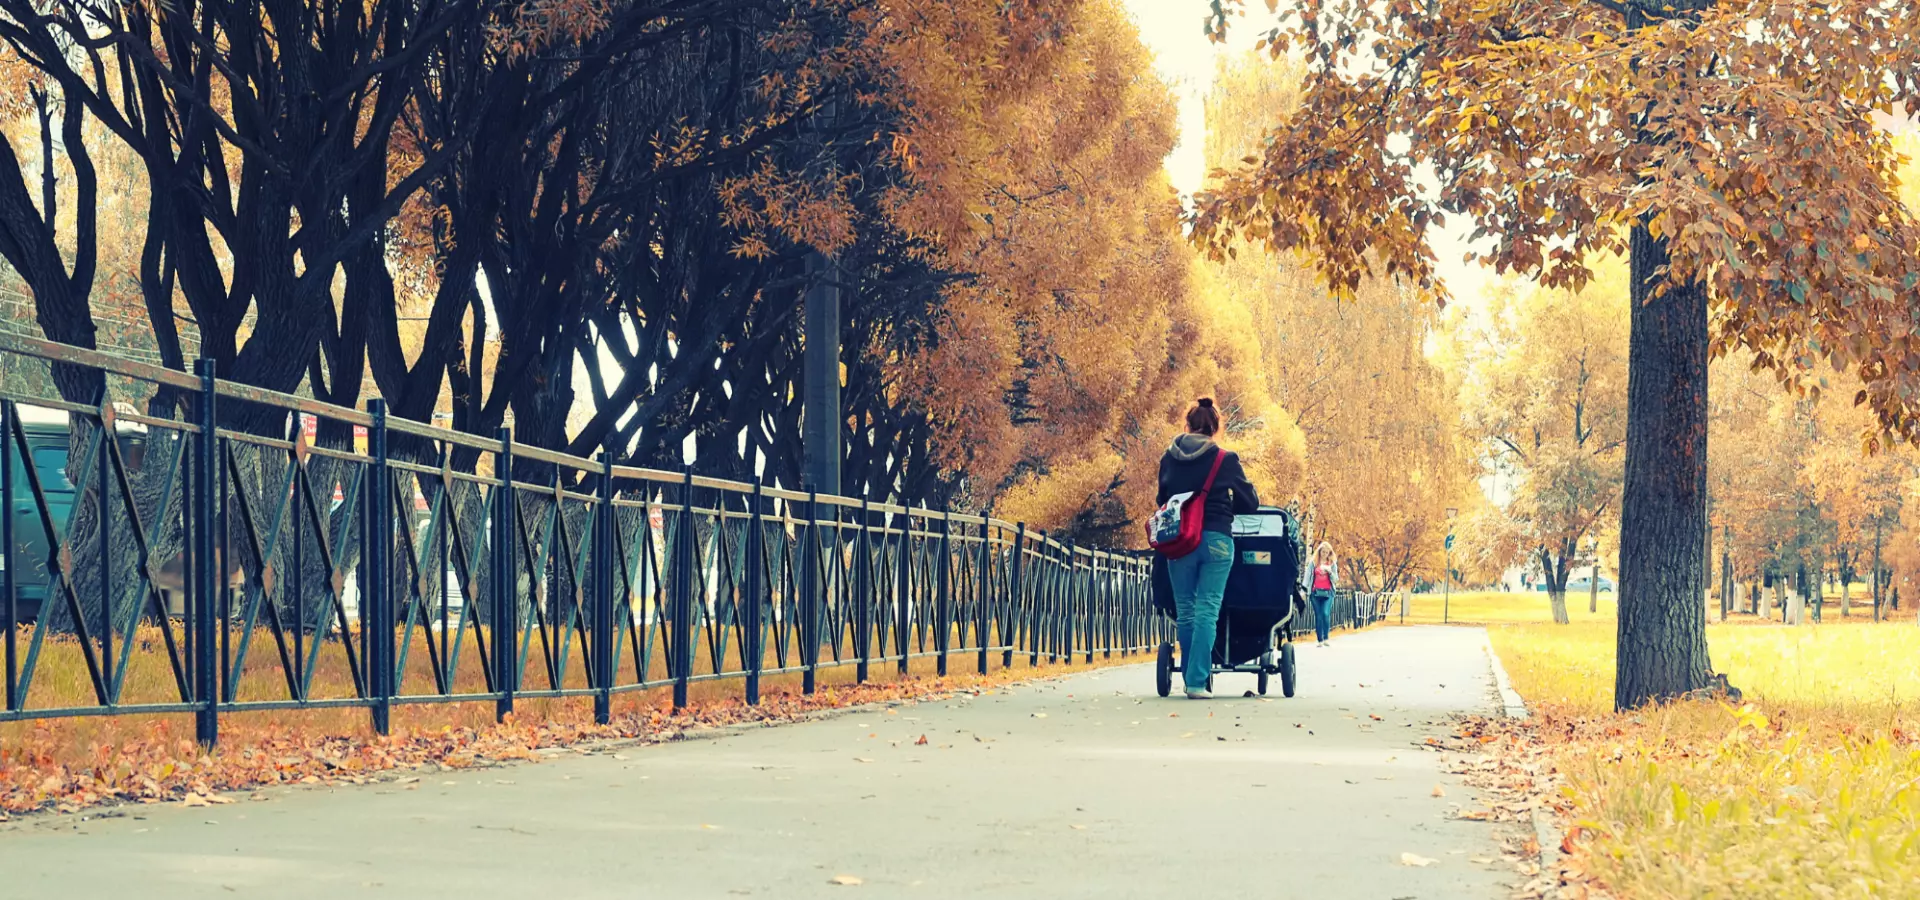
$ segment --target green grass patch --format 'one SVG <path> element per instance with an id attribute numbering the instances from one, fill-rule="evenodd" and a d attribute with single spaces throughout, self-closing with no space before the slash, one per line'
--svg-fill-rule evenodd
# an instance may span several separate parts
<path id="1" fill-rule="evenodd" d="M 1626 714 L 1611 713 L 1615 636 L 1612 622 L 1589 622 L 1566 626 L 1526 624 L 1492 626 L 1489 633 L 1517 689 L 1537 711 L 1536 735 L 1553 745 L 1572 820 L 1587 837 L 1579 863 L 1621 897 L 1753 898 L 1757 897 L 1920 897 L 1920 633 L 1909 621 L 1872 627 L 1713 625 L 1707 630 L 1712 660 L 1746 695 L 1742 708 L 1706 701 L 1683 702 Z"/>

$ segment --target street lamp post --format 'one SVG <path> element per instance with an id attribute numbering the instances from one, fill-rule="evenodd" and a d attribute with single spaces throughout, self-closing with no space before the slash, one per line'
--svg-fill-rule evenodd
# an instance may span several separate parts
<path id="1" fill-rule="evenodd" d="M 1452 574 L 1451 557 L 1451 550 L 1454 542 L 1453 521 L 1457 515 L 1457 508 L 1450 507 L 1445 509 L 1445 515 L 1448 525 L 1447 535 L 1445 541 L 1446 561 L 1445 584 L 1443 595 L 1443 624 L 1450 624 L 1450 594 Z"/>

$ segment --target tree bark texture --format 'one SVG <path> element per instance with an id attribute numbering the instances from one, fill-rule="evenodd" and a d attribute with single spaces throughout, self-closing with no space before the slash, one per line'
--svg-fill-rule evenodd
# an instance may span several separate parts
<path id="1" fill-rule="evenodd" d="M 1632 231 L 1628 411 L 1621 532 L 1616 709 L 1631 709 L 1704 686 L 1709 667 L 1705 633 L 1705 560 L 1708 343 L 1707 295 L 1702 283 L 1668 284 L 1662 271 L 1669 261 L 1668 247 L 1640 222 Z"/>

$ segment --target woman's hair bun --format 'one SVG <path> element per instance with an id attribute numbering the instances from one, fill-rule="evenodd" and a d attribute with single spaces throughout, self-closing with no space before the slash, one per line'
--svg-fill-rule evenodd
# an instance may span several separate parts
<path id="1" fill-rule="evenodd" d="M 1198 400 L 1198 405 L 1203 408 L 1213 408 L 1213 400 L 1210 398 L 1202 398 Z"/>

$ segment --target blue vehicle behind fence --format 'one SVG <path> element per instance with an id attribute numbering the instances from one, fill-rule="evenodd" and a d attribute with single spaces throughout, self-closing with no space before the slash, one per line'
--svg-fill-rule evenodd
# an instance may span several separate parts
<path id="1" fill-rule="evenodd" d="M 1570 593 L 1592 592 L 1593 588 L 1593 578 L 1586 576 L 1574 578 L 1569 578 L 1565 589 Z M 1604 576 L 1600 576 L 1598 580 L 1598 592 L 1610 593 L 1615 590 L 1614 582 Z M 1535 583 L 1534 588 L 1536 592 L 1548 592 L 1548 584 L 1543 580 Z"/>
<path id="2" fill-rule="evenodd" d="M 19 433 L 27 448 L 23 455 L 16 440 L 12 469 L 12 490 L 9 512 L 12 522 L 16 622 L 35 622 L 45 602 L 51 582 L 49 564 L 52 554 L 47 529 L 50 523 L 56 535 L 64 538 L 75 498 L 75 487 L 68 477 L 71 427 L 68 413 L 22 404 L 17 406 Z M 137 424 L 117 424 L 121 456 L 132 471 L 138 469 L 144 453 L 145 427 Z M 32 487 L 36 479 L 47 516 L 43 519 Z M 8 565 L 6 555 L 0 555 L 0 572 Z M 33 468 L 31 480 L 27 467 L 29 459 Z M 4 618 L 4 608 L 0 606 L 0 618 Z"/>

